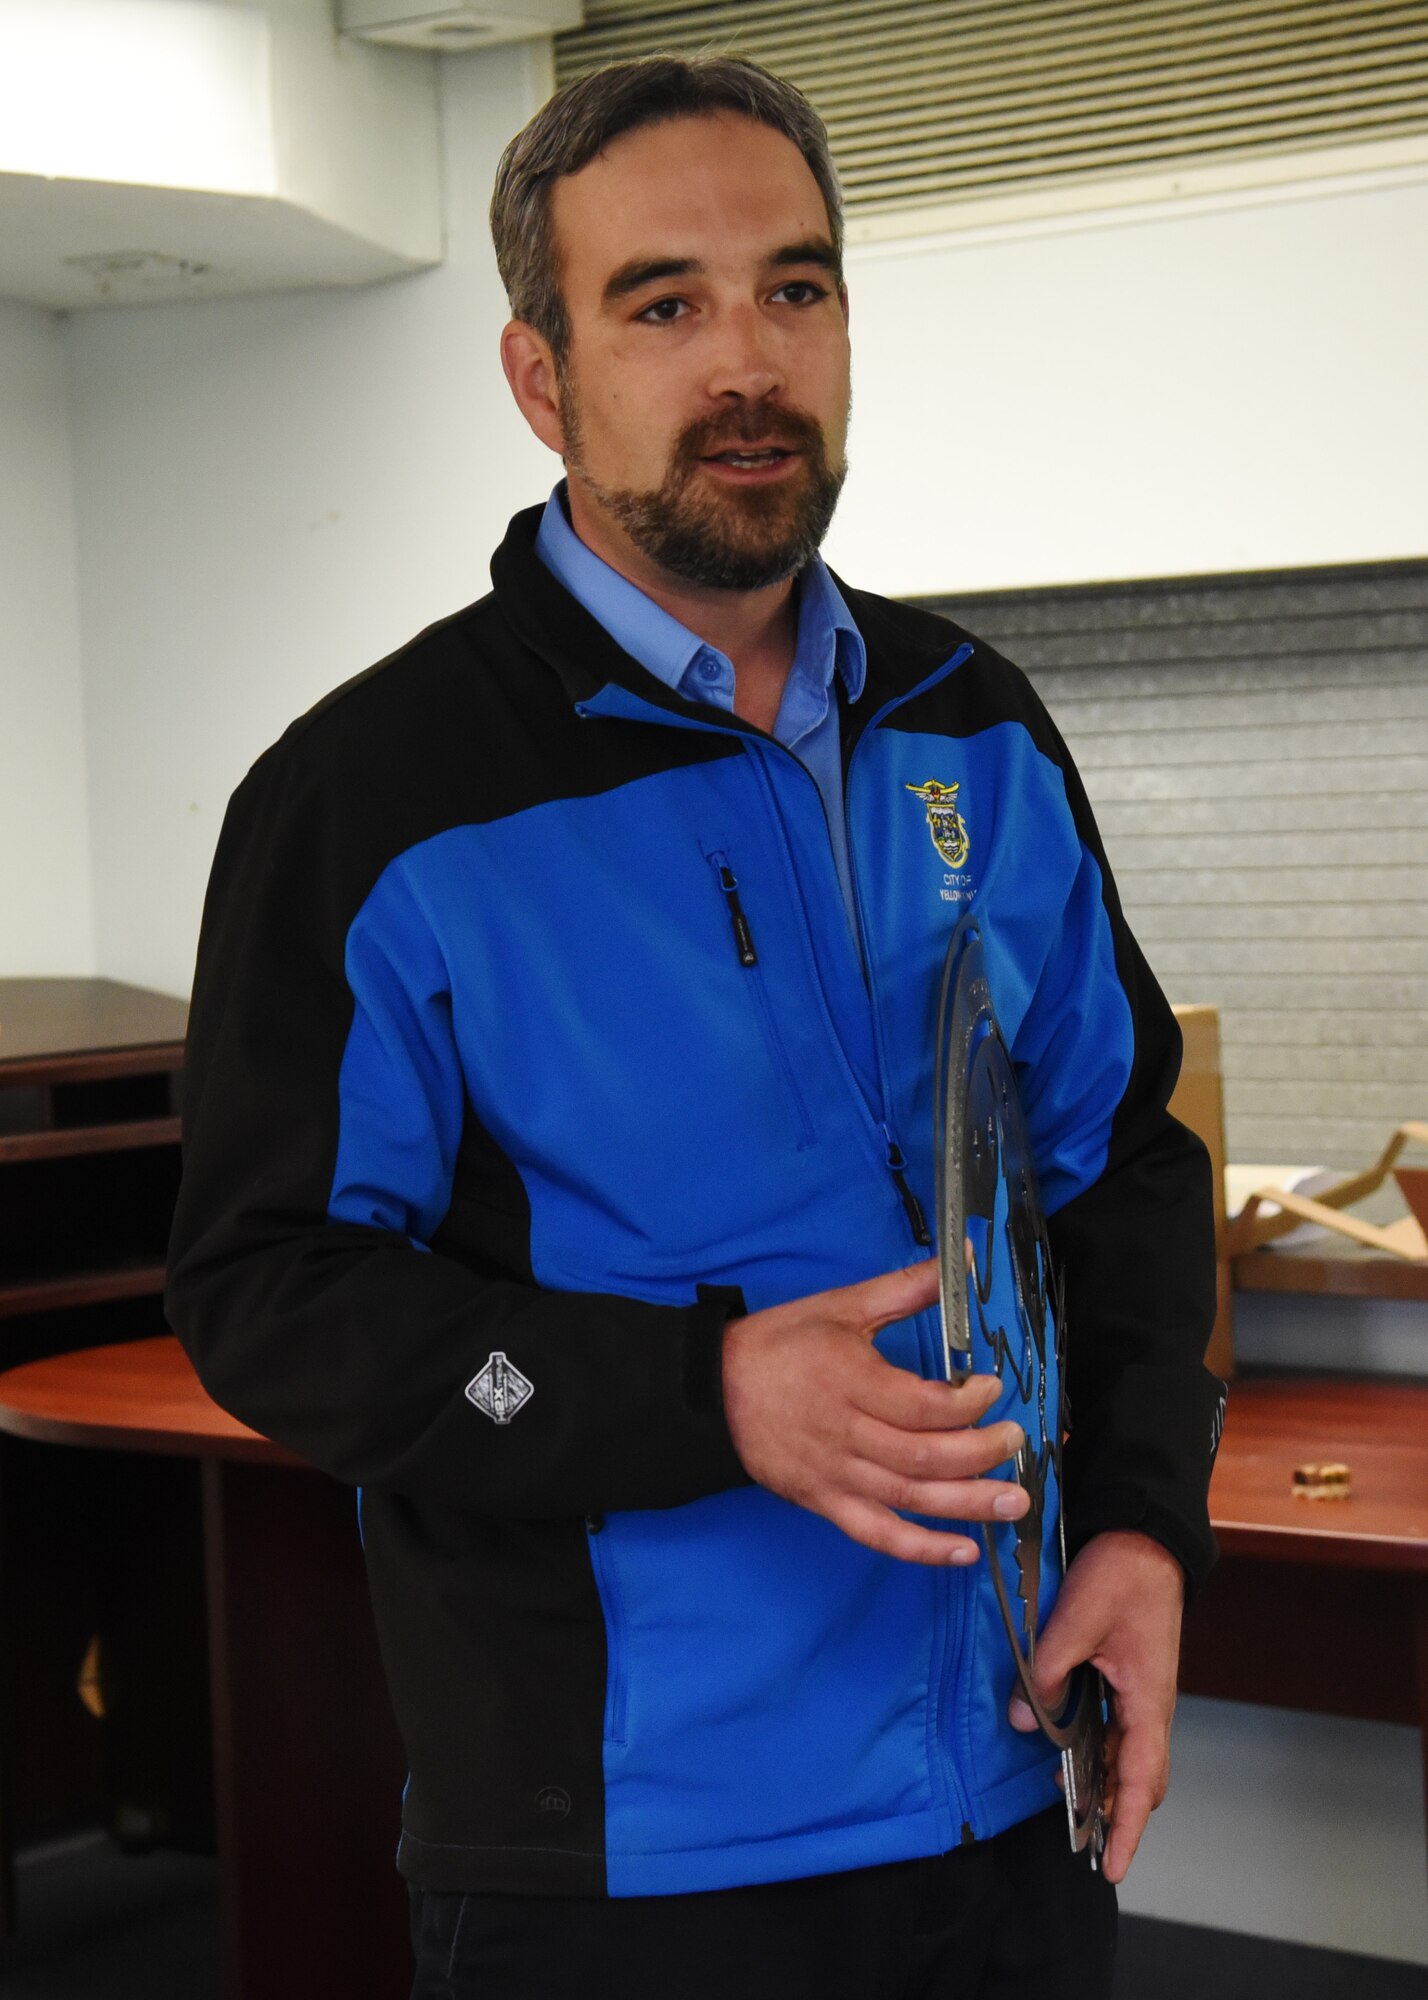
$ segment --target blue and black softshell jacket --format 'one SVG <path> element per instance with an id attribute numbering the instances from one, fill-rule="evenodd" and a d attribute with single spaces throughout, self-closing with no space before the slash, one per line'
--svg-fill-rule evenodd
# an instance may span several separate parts
<path id="1" fill-rule="evenodd" d="M 1105 1528 L 1142 1528 L 1175 1552 L 1193 1585 L 1214 1559 L 1206 1503 L 1218 1385 L 1201 1364 L 1215 1307 L 1210 1184 L 1206 1152 L 1165 1110 L 1181 1058 L 1175 1022 L 1127 927 L 1067 749 L 1020 672 L 942 617 L 841 586 L 869 652 L 866 688 L 840 718 L 862 957 L 848 925 L 817 785 L 793 753 L 748 723 L 676 695 L 630 659 L 538 560 L 538 507 L 517 515 L 491 566 L 495 590 L 321 701 L 258 760 L 231 800 L 214 863 L 199 947 L 167 1311 L 210 1393 L 247 1423 L 362 1491 L 364 1547 L 389 1686 L 410 1763 L 397 1865 L 427 1888 L 611 1896 L 712 1890 L 929 1855 L 992 1834 L 1057 1800 L 1048 1745 L 1006 1724 L 1012 1665 L 983 1562 L 967 1570 L 895 1560 L 749 1480 L 722 1414 L 720 1353 L 726 1319 L 923 1260 L 934 1203 L 933 1050 L 939 979 L 952 926 L 975 907 L 1067 1294 L 1071 1428 L 1065 1463 L 1072 1548 Z M 935 1308 L 877 1335 L 887 1362 L 934 1376 L 941 1341 Z M 959 788 L 939 845 L 927 785 Z"/>

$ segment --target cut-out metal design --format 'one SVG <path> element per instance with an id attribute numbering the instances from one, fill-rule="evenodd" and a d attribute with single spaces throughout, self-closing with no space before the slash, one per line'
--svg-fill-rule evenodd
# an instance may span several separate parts
<path id="1" fill-rule="evenodd" d="M 1100 1673 L 1088 1666 L 1076 1671 L 1059 1712 L 1049 1713 L 1035 1691 L 1034 1674 L 1040 1611 L 1043 1530 L 1050 1483 L 1059 1504 L 1064 1417 L 1064 1318 L 1013 1068 L 993 1005 L 979 924 L 969 912 L 952 935 L 944 968 L 937 1033 L 936 1128 L 938 1236 L 945 1371 L 951 1382 L 975 1372 L 994 1372 L 1009 1391 L 997 1414 L 1020 1422 L 1026 1439 L 1014 1462 L 1014 1476 L 1029 1496 L 1029 1509 L 1017 1523 L 982 1525 L 985 1552 L 1022 1694 L 1045 1735 L 1060 1750 L 1071 1843 L 1096 1865 L 1104 1843 L 1105 1688 Z M 1057 1378 L 1056 1407 L 1048 1412 L 1049 1361 Z M 1064 1515 L 1058 1535 L 1062 1573 L 1066 1565 Z"/>

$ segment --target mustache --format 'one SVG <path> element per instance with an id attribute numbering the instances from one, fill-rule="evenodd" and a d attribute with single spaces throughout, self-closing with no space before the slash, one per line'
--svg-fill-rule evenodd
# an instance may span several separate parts
<path id="1" fill-rule="evenodd" d="M 676 454 L 683 465 L 722 451 L 742 445 L 770 444 L 818 458 L 824 452 L 824 436 L 820 423 L 806 412 L 790 407 L 751 406 L 731 412 L 723 412 L 691 423 L 680 436 Z"/>

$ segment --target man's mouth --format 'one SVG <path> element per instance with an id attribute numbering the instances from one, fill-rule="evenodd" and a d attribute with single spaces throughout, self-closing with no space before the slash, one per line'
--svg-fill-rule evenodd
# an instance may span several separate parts
<path id="1" fill-rule="evenodd" d="M 717 453 L 706 455 L 705 462 L 725 464 L 740 469 L 752 470 L 769 468 L 796 455 L 791 449 L 777 445 L 731 447 Z"/>

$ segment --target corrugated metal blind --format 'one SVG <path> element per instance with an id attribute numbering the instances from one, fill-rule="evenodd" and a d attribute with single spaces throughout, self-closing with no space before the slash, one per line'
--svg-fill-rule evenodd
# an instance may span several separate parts
<path id="1" fill-rule="evenodd" d="M 1221 1009 L 1229 1154 L 1233 1159 L 1367 1166 L 1402 1117 L 1428 1117 L 1428 562 L 1369 568 L 938 599 L 935 604 L 1025 668 L 1063 731 L 1082 772 L 1132 927 L 1171 1000 L 1214 1003 Z"/>
<path id="2" fill-rule="evenodd" d="M 762 62 L 804 89 L 825 119 L 850 211 L 901 208 L 1155 166 L 1313 148 L 1428 132 L 1428 7 L 1419 0 L 1308 0 L 1302 5 L 1270 0 L 1111 0 L 1021 0 L 1016 6 L 975 0 L 828 0 L 813 8 L 787 0 L 675 5 L 666 0 L 586 0 L 586 26 L 554 38 L 558 83 L 605 63 L 660 51 L 730 50 Z"/>

